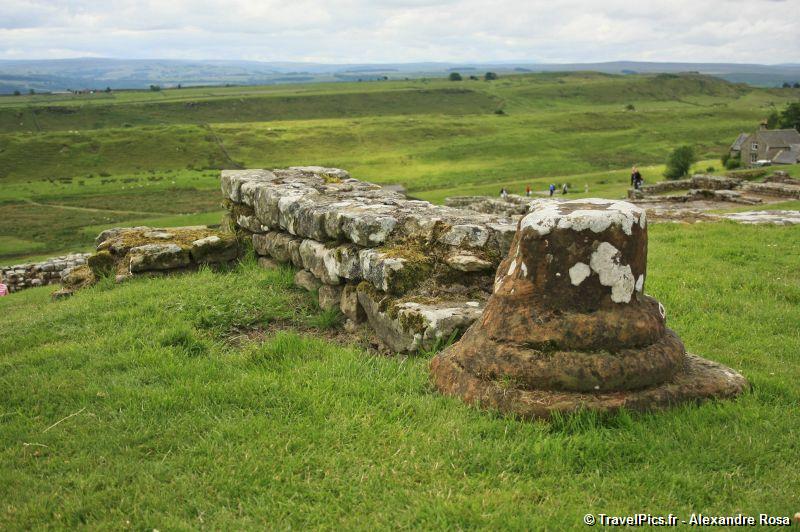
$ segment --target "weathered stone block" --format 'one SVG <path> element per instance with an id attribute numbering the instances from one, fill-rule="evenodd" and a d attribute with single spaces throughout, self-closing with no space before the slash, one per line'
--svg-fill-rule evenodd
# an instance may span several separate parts
<path id="1" fill-rule="evenodd" d="M 299 270 L 294 277 L 294 282 L 296 286 L 300 287 L 312 292 L 319 289 L 322 284 L 310 271 L 306 270 Z"/>
<path id="2" fill-rule="evenodd" d="M 384 253 L 371 249 L 368 249 L 359 251 L 359 260 L 361 277 L 377 289 L 387 292 L 401 293 L 405 292 L 406 282 L 413 283 L 414 279 L 409 279 L 404 274 L 404 270 L 407 261 L 405 259 L 392 257 Z"/>
<path id="3" fill-rule="evenodd" d="M 301 243 L 300 239 L 286 233 L 277 231 L 271 231 L 264 234 L 256 234 L 252 235 L 252 240 L 254 248 L 257 254 L 262 255 L 269 256 L 278 261 L 284 263 L 291 262 L 297 266 L 303 268 L 302 259 L 299 252 L 299 248 Z"/>
<path id="4" fill-rule="evenodd" d="M 335 286 L 324 284 L 318 288 L 318 298 L 320 309 L 327 310 L 340 307 L 340 303 L 343 290 L 341 286 Z"/>
<path id="5" fill-rule="evenodd" d="M 340 308 L 343 314 L 351 321 L 355 324 L 359 324 L 366 321 L 366 315 L 364 310 L 361 306 L 358 299 L 358 293 L 357 284 L 349 283 L 343 286 L 340 301 Z"/>
<path id="6" fill-rule="evenodd" d="M 491 262 L 469 253 L 463 252 L 455 252 L 447 256 L 445 260 L 446 264 L 452 268 L 464 272 L 473 272 L 493 270 L 494 266 Z"/>
<path id="7" fill-rule="evenodd" d="M 423 302 L 397 300 L 371 289 L 358 288 L 358 300 L 365 312 L 368 322 L 381 340 L 391 350 L 403 353 L 411 353 L 421 350 L 429 350 L 440 346 L 452 337 L 457 337 L 473 323 L 481 314 L 481 306 L 478 301 L 462 302 L 447 301 Z"/>
<path id="8" fill-rule="evenodd" d="M 439 240 L 442 243 L 450 246 L 464 248 L 481 248 L 488 242 L 489 236 L 489 231 L 483 226 L 471 224 L 461 224 L 452 226 L 446 231 L 440 235 Z"/>
<path id="9" fill-rule="evenodd" d="M 133 273 L 145 271 L 165 270 L 188 267 L 191 262 L 191 257 L 189 251 L 175 244 L 146 244 L 146 245 L 135 247 L 130 250 L 130 254 L 129 271 Z"/>
<path id="10" fill-rule="evenodd" d="M 280 264 L 274 260 L 266 257 L 260 257 L 257 259 L 257 263 L 260 268 L 267 269 L 274 269 L 280 267 Z"/>
<path id="11" fill-rule="evenodd" d="M 341 232 L 352 242 L 363 247 L 375 247 L 385 242 L 399 222 L 392 214 L 396 211 L 391 206 L 376 204 L 378 205 L 366 205 L 341 211 L 339 215 L 341 222 Z"/>
<path id="12" fill-rule="evenodd" d="M 215 235 L 211 235 L 192 242 L 190 252 L 192 259 L 199 264 L 210 263 L 222 263 L 231 261 L 237 258 L 239 253 L 238 244 L 233 236 L 222 237 Z"/>

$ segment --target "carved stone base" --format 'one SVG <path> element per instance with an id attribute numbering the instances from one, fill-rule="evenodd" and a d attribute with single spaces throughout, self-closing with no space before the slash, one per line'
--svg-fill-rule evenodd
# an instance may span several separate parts
<path id="1" fill-rule="evenodd" d="M 686 355 L 682 370 L 665 383 L 648 388 L 600 393 L 593 393 L 546 390 L 531 390 L 515 388 L 513 381 L 482 380 L 467 372 L 453 359 L 451 347 L 438 355 L 431 361 L 431 378 L 436 387 L 445 394 L 459 397 L 465 402 L 487 409 L 492 409 L 530 419 L 548 419 L 556 412 L 567 414 L 581 410 L 604 412 L 613 412 L 624 408 L 633 411 L 657 410 L 688 402 L 696 403 L 706 400 L 732 398 L 750 389 L 747 380 L 737 372 L 721 364 L 690 354 Z"/>

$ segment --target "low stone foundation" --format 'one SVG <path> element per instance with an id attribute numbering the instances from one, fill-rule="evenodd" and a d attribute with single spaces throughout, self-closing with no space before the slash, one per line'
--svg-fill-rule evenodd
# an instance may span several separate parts
<path id="1" fill-rule="evenodd" d="M 319 167 L 293 167 L 274 170 L 226 170 L 222 172 L 221 186 L 235 231 L 251 239 L 256 253 L 281 263 L 290 263 L 301 270 L 296 277 L 296 285 L 318 293 L 322 308 L 338 306 L 350 322 L 349 326 L 367 323 L 388 349 L 405 353 L 430 349 L 460 335 L 479 315 L 491 290 L 495 270 L 506 253 L 516 230 L 516 222 L 505 216 L 478 213 L 405 198 L 402 194 L 351 178 L 345 170 Z"/>
<path id="2" fill-rule="evenodd" d="M 0 267 L 0 278 L 8 287 L 10 292 L 15 292 L 23 289 L 60 283 L 63 277 L 75 268 L 86 264 L 89 253 L 75 253 L 47 259 L 41 262 L 29 263 Z"/>
<path id="3" fill-rule="evenodd" d="M 680 202 L 702 200 L 724 201 L 738 203 L 751 204 L 760 203 L 764 200 L 761 196 L 792 199 L 800 198 L 800 187 L 797 181 L 790 178 L 782 172 L 766 178 L 763 183 L 747 181 L 743 179 L 709 175 L 695 175 L 688 179 L 669 181 L 643 186 L 639 189 L 629 189 L 628 194 L 629 199 L 639 201 Z M 681 195 L 663 195 L 664 192 L 679 192 L 685 192 Z"/>
<path id="4" fill-rule="evenodd" d="M 122 282 L 131 276 L 159 274 L 194 270 L 203 265 L 213 265 L 229 263 L 238 258 L 240 249 L 235 236 L 201 226 L 166 228 L 154 228 L 142 226 L 129 228 L 114 228 L 103 231 L 95 240 L 97 251 L 87 257 L 84 264 L 70 270 L 62 278 L 63 288 L 53 293 L 53 298 L 57 299 L 71 295 L 76 290 L 92 285 L 100 278 L 113 276 L 117 282 Z"/>

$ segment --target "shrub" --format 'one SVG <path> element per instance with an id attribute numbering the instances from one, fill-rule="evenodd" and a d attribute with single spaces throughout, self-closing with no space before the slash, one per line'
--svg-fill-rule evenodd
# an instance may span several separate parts
<path id="1" fill-rule="evenodd" d="M 712 173 L 716 171 L 716 168 L 714 166 L 710 166 L 706 168 L 706 172 L 708 173 Z"/>
<path id="2" fill-rule="evenodd" d="M 484 76 L 484 79 L 487 81 L 495 80 L 498 79 L 498 75 L 494 72 L 486 72 Z"/>
<path id="3" fill-rule="evenodd" d="M 783 112 L 780 115 L 779 124 L 781 128 L 794 128 L 800 130 L 800 102 L 794 102 L 787 105 Z"/>
<path id="4" fill-rule="evenodd" d="M 690 145 L 685 145 L 677 148 L 670 154 L 667 160 L 664 176 L 670 179 L 678 179 L 688 174 L 690 168 L 696 159 L 694 150 Z"/>
<path id="5" fill-rule="evenodd" d="M 766 127 L 769 129 L 775 129 L 777 126 L 779 122 L 779 118 L 780 118 L 777 112 L 776 111 L 772 111 L 768 117 L 766 123 Z"/>
<path id="6" fill-rule="evenodd" d="M 462 81 L 463 78 L 462 77 L 459 72 L 453 72 L 449 74 L 449 80 L 452 81 Z"/>
<path id="7" fill-rule="evenodd" d="M 635 106 L 632 104 L 628 104 L 625 106 L 625 110 L 628 111 L 635 111 Z"/>

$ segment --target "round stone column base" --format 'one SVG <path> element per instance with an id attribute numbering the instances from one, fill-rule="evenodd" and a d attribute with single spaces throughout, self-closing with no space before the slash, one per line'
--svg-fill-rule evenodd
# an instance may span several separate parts
<path id="1" fill-rule="evenodd" d="M 722 399 L 736 397 L 749 389 L 748 381 L 739 373 L 723 365 L 692 354 L 686 354 L 684 366 L 670 381 L 648 388 L 599 393 L 587 393 L 559 391 L 528 390 L 515 388 L 513 382 L 482 380 L 468 373 L 448 355 L 449 349 L 436 356 L 431 363 L 431 377 L 435 386 L 444 394 L 459 397 L 467 403 L 487 409 L 491 409 L 529 419 L 547 419 L 557 412 L 566 414 L 582 410 L 601 412 L 613 412 L 624 408 L 633 411 L 645 411 L 663 409 L 683 403 L 695 403 L 711 399 Z"/>

